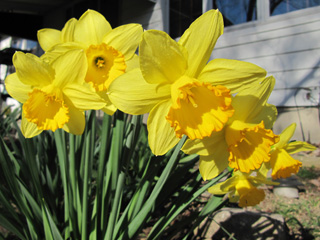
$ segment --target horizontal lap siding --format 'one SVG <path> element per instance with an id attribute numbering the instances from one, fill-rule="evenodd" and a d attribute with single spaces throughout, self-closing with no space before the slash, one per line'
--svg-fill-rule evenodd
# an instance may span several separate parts
<path id="1" fill-rule="evenodd" d="M 315 8 L 302 10 L 274 17 L 270 17 L 267 21 L 250 23 L 230 27 L 225 29 L 225 33 L 220 38 L 212 54 L 212 58 L 221 58 L 236 59 L 251 62 L 264 68 L 268 71 L 268 75 L 273 75 L 276 79 L 276 84 L 275 89 L 270 98 L 269 102 L 278 106 L 314 106 L 319 104 L 320 68 L 320 6 Z"/>
<path id="2" fill-rule="evenodd" d="M 120 20 L 121 24 L 133 23 L 137 23 L 141 24 L 143 28 L 147 30 L 150 29 L 164 30 L 163 17 L 163 10 L 161 6 L 161 1 L 157 1 L 157 4 L 150 1 L 144 0 L 123 0 L 122 3 L 120 13 Z"/>

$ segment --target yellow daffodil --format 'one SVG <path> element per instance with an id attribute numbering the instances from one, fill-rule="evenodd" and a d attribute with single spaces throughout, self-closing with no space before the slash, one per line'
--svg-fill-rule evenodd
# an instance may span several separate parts
<path id="1" fill-rule="evenodd" d="M 262 163 L 270 161 L 270 154 L 271 146 L 275 144 L 278 140 L 278 136 L 274 135 L 270 129 L 275 121 L 277 113 L 275 106 L 267 104 L 267 100 L 273 88 L 275 81 L 273 77 L 267 77 L 260 85 L 256 85 L 249 89 L 244 90 L 238 93 L 232 101 L 232 105 L 235 110 L 234 114 L 228 121 L 222 131 L 214 133 L 209 137 L 201 139 L 192 140 L 188 140 L 185 144 L 182 149 L 186 154 L 193 154 L 195 153 L 200 155 L 200 173 L 205 180 L 214 178 L 228 166 L 240 171 L 248 173 L 252 170 L 259 169 Z"/>
<path id="2" fill-rule="evenodd" d="M 83 111 L 90 109 L 99 109 L 105 106 L 105 102 L 95 93 L 83 85 L 87 67 L 85 55 L 83 50 L 74 50 L 63 54 L 50 64 L 31 54 L 25 54 L 21 52 L 16 52 L 13 57 L 13 63 L 17 72 L 8 76 L 5 81 L 5 85 L 8 92 L 11 96 L 23 104 L 21 130 L 25 137 L 29 138 L 38 135 L 44 130 L 50 130 L 54 131 L 62 127 L 65 131 L 75 134 L 82 134 L 85 126 L 85 119 Z"/>
<path id="3" fill-rule="evenodd" d="M 263 184 L 269 184 L 274 185 L 277 184 L 264 178 L 260 176 L 252 176 L 248 174 L 237 171 L 230 178 L 223 182 L 219 183 L 208 189 L 211 194 L 218 195 L 228 194 L 230 202 L 234 203 L 238 202 L 238 205 L 241 207 L 253 206 L 259 204 L 265 197 L 264 189 L 260 189 L 257 187 Z"/>
<path id="4" fill-rule="evenodd" d="M 292 154 L 303 151 L 312 151 L 316 150 L 316 147 L 312 145 L 301 141 L 297 141 L 289 142 L 293 135 L 296 127 L 296 123 L 293 123 L 284 130 L 280 135 L 280 141 L 273 146 L 271 153 L 271 158 L 269 162 L 265 164 L 268 169 L 272 169 L 271 175 L 273 179 L 284 178 L 290 177 L 292 173 L 293 174 L 297 174 L 302 164 L 301 162 L 293 158 L 290 154 Z"/>
<path id="5" fill-rule="evenodd" d="M 201 139 L 221 130 L 234 111 L 231 105 L 231 94 L 246 88 L 251 84 L 262 80 L 266 74 L 265 70 L 253 64 L 234 60 L 220 59 L 213 60 L 208 63 L 211 53 L 218 38 L 223 32 L 223 20 L 219 11 L 211 10 L 201 16 L 190 25 L 177 43 L 164 32 L 155 30 L 145 31 L 142 36 L 142 40 L 139 47 L 140 69 L 135 69 L 129 72 L 125 76 L 121 76 L 111 83 L 108 93 L 110 99 L 121 111 L 131 114 L 142 114 L 149 113 L 148 122 L 148 137 L 150 148 L 155 155 L 163 155 L 177 144 L 182 135 L 186 135 L 191 139 Z"/>
<path id="6" fill-rule="evenodd" d="M 112 29 L 108 21 L 99 13 L 93 10 L 88 10 L 77 20 L 73 18 L 69 20 L 61 31 L 54 29 L 43 29 L 38 32 L 38 39 L 41 46 L 47 53 L 46 58 L 50 60 L 56 58 L 60 54 L 71 49 L 81 49 L 85 50 L 88 67 L 85 79 L 86 82 L 91 85 L 96 92 L 105 100 L 107 104 L 102 110 L 111 116 L 116 110 L 115 106 L 111 103 L 106 93 L 107 89 L 111 82 L 134 66 L 138 66 L 138 60 L 135 52 L 141 38 L 142 28 L 140 24 L 128 24 Z"/>

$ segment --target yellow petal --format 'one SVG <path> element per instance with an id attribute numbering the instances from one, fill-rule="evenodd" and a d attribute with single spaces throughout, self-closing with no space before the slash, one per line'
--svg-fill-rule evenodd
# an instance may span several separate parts
<path id="1" fill-rule="evenodd" d="M 25 138 L 31 138 L 36 136 L 40 134 L 43 130 L 39 129 L 36 124 L 33 123 L 28 121 L 28 120 L 24 118 L 24 114 L 22 113 L 21 127 L 21 131 Z"/>
<path id="2" fill-rule="evenodd" d="M 172 101 L 173 103 L 168 114 L 167 119 L 175 130 L 177 137 L 181 138 L 182 135 L 186 135 L 191 139 L 199 138 L 200 139 L 211 135 L 213 131 L 220 131 L 228 120 L 233 114 L 233 109 L 231 105 L 231 100 L 230 91 L 226 88 L 222 86 L 216 86 L 214 87 L 210 84 L 196 81 L 188 80 L 188 77 L 182 77 L 172 85 Z"/>
<path id="3" fill-rule="evenodd" d="M 102 111 L 107 114 L 111 116 L 116 112 L 117 108 L 111 103 L 107 103 L 105 107 L 101 108 Z"/>
<path id="4" fill-rule="evenodd" d="M 71 50 L 76 50 L 85 49 L 85 47 L 83 44 L 79 43 L 71 42 L 66 42 L 68 43 L 64 43 L 58 44 L 51 48 L 50 51 L 45 52 L 40 58 L 41 59 L 46 62 L 48 63 L 52 63 L 53 62 L 59 57 L 67 52 Z"/>
<path id="5" fill-rule="evenodd" d="M 105 107 L 106 103 L 98 94 L 94 92 L 89 88 L 85 86 L 78 84 L 68 84 L 63 90 L 64 95 L 67 96 L 75 107 L 80 110 L 88 110 L 93 109 L 97 110 L 102 108 Z"/>
<path id="6" fill-rule="evenodd" d="M 87 10 L 80 18 L 77 23 L 74 32 L 74 41 L 79 42 L 86 43 L 89 47 L 91 44 L 96 45 L 102 43 L 103 38 L 105 34 L 112 30 L 112 29 L 109 23 L 105 18 L 104 16 L 97 12 L 93 10 Z"/>
<path id="7" fill-rule="evenodd" d="M 170 85 L 166 85 L 150 84 L 145 81 L 139 69 L 134 69 L 119 77 L 114 81 L 110 84 L 108 91 L 108 96 L 111 101 L 117 108 L 126 113 L 135 115 L 144 114 L 150 112 L 153 107 L 160 102 L 167 99 L 170 100 Z"/>
<path id="8" fill-rule="evenodd" d="M 16 72 L 19 79 L 23 84 L 35 86 L 44 86 L 50 84 L 53 80 L 55 73 L 51 66 L 50 66 L 46 63 L 34 55 L 32 54 L 25 54 L 21 52 L 16 52 L 13 57 L 13 63 L 16 69 Z"/>
<path id="9" fill-rule="evenodd" d="M 69 19 L 63 28 L 61 32 L 61 42 L 64 43 L 69 42 L 73 42 L 74 40 L 74 33 L 75 27 L 77 23 L 77 19 L 73 18 Z"/>
<path id="10" fill-rule="evenodd" d="M 105 91 L 103 92 L 99 92 L 97 93 L 104 101 L 106 105 L 102 108 L 101 109 L 103 112 L 111 116 L 115 113 L 117 109 L 113 103 L 111 101 L 107 93 Z"/>
<path id="11" fill-rule="evenodd" d="M 302 164 L 300 161 L 294 159 L 283 149 L 277 149 L 271 153 L 270 165 L 272 169 L 272 173 L 271 175 L 273 179 L 284 178 L 290 177 L 292 173 L 293 174 L 297 174 Z"/>
<path id="12" fill-rule="evenodd" d="M 47 51 L 55 45 L 59 43 L 60 43 L 60 41 L 61 31 L 54 29 L 46 28 L 38 31 L 37 34 L 38 41 L 43 51 Z"/>
<path id="13" fill-rule="evenodd" d="M 118 27 L 107 33 L 103 39 L 103 42 L 111 46 L 115 49 L 120 52 L 125 56 L 125 60 L 132 58 L 141 40 L 141 36 L 143 31 L 142 26 L 139 24 L 126 24 L 128 25 L 123 25 Z"/>
<path id="14" fill-rule="evenodd" d="M 223 149 L 226 144 L 225 138 L 225 134 L 224 130 L 217 132 L 213 132 L 211 136 L 210 137 L 206 137 L 202 139 L 198 139 L 192 140 L 188 139 L 183 146 L 181 150 L 185 153 L 190 155 L 191 154 L 197 154 L 203 156 L 207 156 L 216 153 L 217 148 L 218 149 Z"/>
<path id="15" fill-rule="evenodd" d="M 237 170 L 248 173 L 252 170 L 259 169 L 262 163 L 270 161 L 270 154 L 271 146 L 278 142 L 279 138 L 278 136 L 274 135 L 272 131 L 264 128 L 263 120 L 260 124 L 255 126 L 251 126 L 244 123 L 238 121 L 234 121 L 231 125 L 226 127 L 226 140 L 228 144 L 230 153 L 229 160 L 229 166 Z"/>
<path id="16" fill-rule="evenodd" d="M 215 85 L 222 85 L 230 89 L 232 93 L 239 92 L 245 89 L 252 87 L 252 84 L 258 84 L 264 79 L 266 75 L 266 71 L 262 68 L 254 64 L 242 61 L 227 59 L 214 59 L 208 63 L 200 74 L 198 78 L 200 81 L 209 82 Z"/>
<path id="17" fill-rule="evenodd" d="M 258 124 L 262 119 L 265 123 L 266 128 L 271 128 L 275 120 L 276 120 L 277 112 L 276 108 L 272 105 L 267 104 L 267 101 L 273 89 L 276 80 L 272 77 L 268 77 L 260 84 L 255 85 L 238 93 L 231 103 L 235 111 L 233 118 L 234 119 L 240 120 L 244 122 Z"/>
<path id="18" fill-rule="evenodd" d="M 163 101 L 154 107 L 151 111 L 149 115 L 147 123 L 148 131 L 148 140 L 150 148 L 154 155 L 163 155 L 173 148 L 179 141 L 180 139 L 176 137 L 173 128 L 171 128 L 169 122 L 165 118 L 165 116 L 168 111 L 171 104 L 170 101 Z"/>
<path id="19" fill-rule="evenodd" d="M 208 192 L 214 195 L 223 195 L 229 192 L 227 191 L 225 191 L 221 189 L 221 185 L 224 183 L 222 182 L 223 183 L 218 183 L 209 188 L 208 187 Z"/>
<path id="20" fill-rule="evenodd" d="M 254 206 L 260 203 L 265 197 L 265 195 L 264 190 L 256 188 L 246 179 L 241 179 L 236 185 L 236 191 L 239 196 L 239 201 L 238 205 L 241 207 Z"/>
<path id="21" fill-rule="evenodd" d="M 54 131 L 59 128 L 62 128 L 64 124 L 69 121 L 69 111 L 68 107 L 63 100 L 58 98 L 54 95 L 48 94 L 37 89 L 35 89 L 29 94 L 29 98 L 23 105 L 23 112 L 25 117 L 28 121 L 37 124 L 38 129 L 45 130 L 50 130 Z"/>
<path id="22" fill-rule="evenodd" d="M 208 189 L 209 192 L 216 195 L 225 194 L 229 192 L 234 192 L 235 190 L 235 186 L 237 183 L 239 179 L 239 175 L 238 177 L 236 174 L 224 181 L 216 184 Z"/>
<path id="23" fill-rule="evenodd" d="M 140 65 L 142 73 L 146 81 L 150 83 L 161 83 L 163 84 L 172 83 L 176 80 L 183 75 L 187 67 L 187 54 L 186 50 L 175 41 L 171 39 L 169 35 L 164 32 L 155 30 L 150 30 L 144 32 L 142 36 L 142 40 L 139 47 Z"/>
<path id="24" fill-rule="evenodd" d="M 125 59 L 121 52 L 118 51 L 112 47 L 103 43 L 99 45 L 91 45 L 86 51 L 88 70 L 86 75 L 85 80 L 88 83 L 98 92 L 107 90 L 112 81 L 118 77 L 125 73 L 126 69 Z"/>
<path id="25" fill-rule="evenodd" d="M 285 129 L 282 132 L 279 136 L 280 136 L 280 138 L 279 142 L 274 145 L 273 148 L 276 149 L 281 149 L 285 147 L 289 142 L 294 133 L 296 128 L 296 124 L 294 123 L 293 123 L 290 125 Z"/>
<path id="26" fill-rule="evenodd" d="M 32 89 L 30 85 L 23 84 L 19 79 L 16 73 L 15 73 L 8 75 L 5 80 L 5 86 L 6 90 L 11 97 L 22 103 L 24 103 L 29 98 L 28 93 L 32 91 Z"/>
<path id="27" fill-rule="evenodd" d="M 65 130 L 65 131 L 75 135 L 81 135 L 83 132 L 85 128 L 85 117 L 84 112 L 80 111 L 76 108 L 74 107 L 70 101 L 66 100 L 67 105 L 68 103 L 69 109 L 69 114 L 70 118 L 68 122 L 63 126 L 63 130 Z"/>
<path id="28" fill-rule="evenodd" d="M 127 69 L 126 67 L 126 72 L 130 71 L 136 68 L 140 68 L 139 59 L 138 55 L 137 54 L 133 54 L 135 55 L 130 59 L 127 62 L 126 60 Z"/>
<path id="29" fill-rule="evenodd" d="M 284 149 L 290 154 L 299 153 L 297 152 L 306 151 L 313 151 L 317 149 L 318 148 L 308 143 L 300 141 L 294 141 L 296 142 L 291 142 L 287 145 L 286 145 Z"/>
<path id="30" fill-rule="evenodd" d="M 219 175 L 222 172 L 228 167 L 228 158 L 229 154 L 227 150 L 227 146 L 224 146 L 226 147 L 220 149 L 216 148 L 216 153 L 212 155 L 206 156 L 200 156 L 200 159 L 199 170 L 202 177 L 205 181 L 208 180 L 212 179 Z"/>
<path id="31" fill-rule="evenodd" d="M 210 10 L 201 16 L 193 22 L 180 38 L 179 43 L 187 49 L 188 53 L 188 69 L 186 75 L 197 78 L 197 77 L 207 63 L 209 59 L 216 42 L 219 36 L 223 34 L 223 20 L 222 16 L 220 12 L 216 10 Z"/>
<path id="32" fill-rule="evenodd" d="M 55 60 L 52 64 L 53 68 L 54 68 L 56 73 L 54 82 L 57 87 L 63 88 L 69 84 L 75 84 L 73 83 L 83 84 L 84 82 L 85 75 L 87 70 L 87 64 L 85 55 L 83 50 L 70 50 L 63 54 Z"/>

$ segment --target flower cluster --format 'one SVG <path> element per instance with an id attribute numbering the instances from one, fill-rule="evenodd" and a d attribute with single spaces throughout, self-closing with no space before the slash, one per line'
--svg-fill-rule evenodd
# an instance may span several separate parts
<path id="1" fill-rule="evenodd" d="M 187 154 L 196 154 L 200 156 L 199 170 L 204 180 L 215 178 L 228 167 L 234 169 L 233 177 L 208 189 L 213 194 L 229 194 L 230 201 L 239 202 L 240 206 L 255 205 L 263 199 L 264 193 L 256 187 L 262 184 L 275 184 L 267 179 L 269 169 L 273 179 L 289 176 L 299 170 L 301 163 L 288 155 L 299 151 L 314 150 L 312 145 L 302 142 L 289 142 L 295 129 L 295 125 L 291 125 L 278 136 L 273 133 L 272 128 L 277 116 L 276 107 L 267 103 L 275 83 L 275 79 L 267 74 L 265 70 L 251 63 L 227 59 L 216 59 L 209 61 L 216 42 L 223 33 L 223 18 L 218 10 L 209 10 L 192 23 L 177 42 L 163 31 L 153 30 L 143 31 L 139 24 L 128 24 L 113 29 L 104 17 L 96 11 L 88 10 L 78 20 L 73 18 L 69 20 L 61 31 L 53 29 L 43 29 L 38 32 L 38 38 L 40 45 L 45 52 L 40 58 L 33 55 L 17 52 L 12 59 L 17 72 L 9 75 L 5 82 L 8 93 L 23 104 L 21 130 L 25 137 L 30 138 L 46 130 L 54 131 L 60 128 L 73 134 L 82 134 L 85 124 L 84 112 L 89 109 L 102 110 L 111 116 L 117 109 L 132 115 L 148 114 L 147 128 L 149 146 L 155 155 L 164 155 L 177 144 L 183 135 L 189 137 L 181 150 Z M 140 53 L 135 54 L 138 48 Z"/>

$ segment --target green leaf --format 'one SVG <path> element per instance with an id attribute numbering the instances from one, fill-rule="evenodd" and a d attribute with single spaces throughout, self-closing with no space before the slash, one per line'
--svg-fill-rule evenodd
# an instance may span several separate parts
<path id="1" fill-rule="evenodd" d="M 46 240 L 63 240 L 63 239 L 56 225 L 53 220 L 51 215 L 48 210 L 46 206 L 43 203 L 42 208 L 43 224 Z"/>

